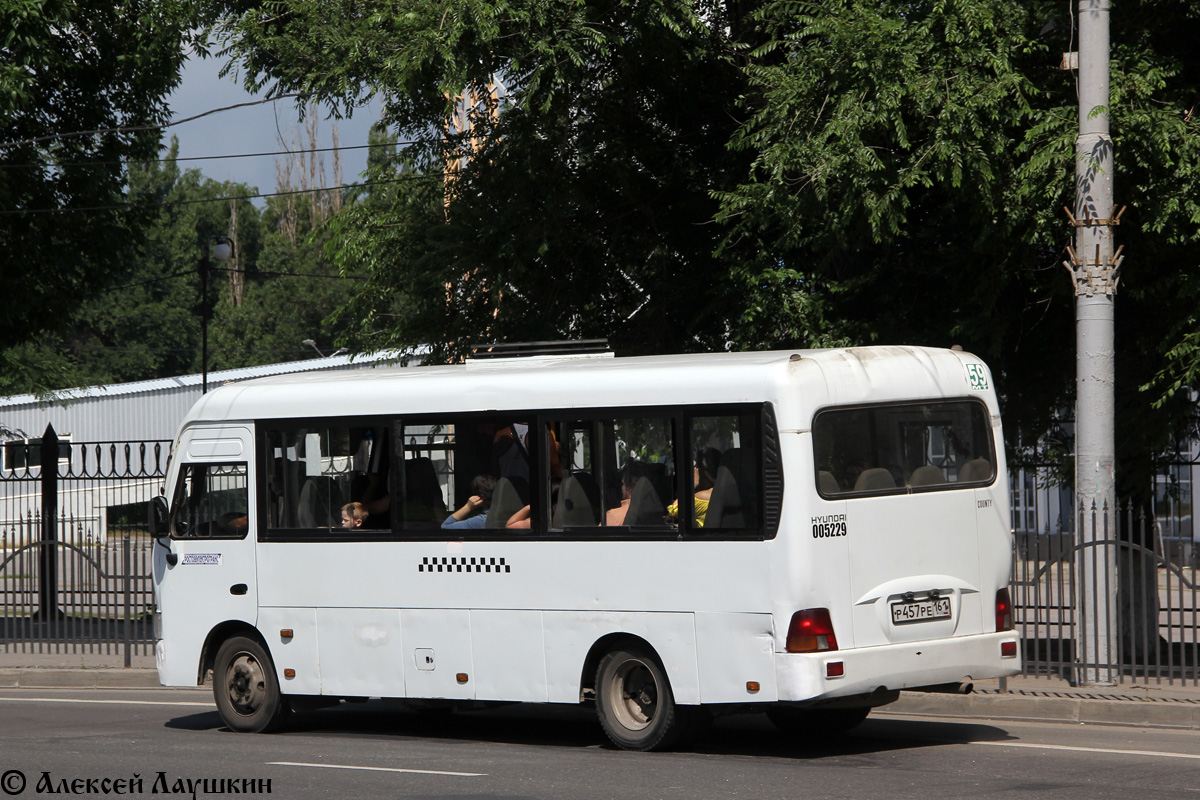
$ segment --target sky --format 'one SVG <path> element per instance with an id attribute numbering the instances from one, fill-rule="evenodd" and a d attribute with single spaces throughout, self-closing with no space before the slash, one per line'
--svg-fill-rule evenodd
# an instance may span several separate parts
<path id="1" fill-rule="evenodd" d="M 167 128 L 164 132 L 164 146 L 174 134 L 179 140 L 180 169 L 197 168 L 207 177 L 220 181 L 231 180 L 256 186 L 261 194 L 275 191 L 276 156 L 196 161 L 183 161 L 188 158 L 276 152 L 282 149 L 279 136 L 294 148 L 303 131 L 293 100 L 279 100 L 270 103 L 222 112 Z M 174 122 L 206 111 L 261 99 L 248 93 L 232 78 L 220 78 L 218 74 L 223 62 L 220 58 L 200 59 L 192 56 L 185 65 L 181 86 L 169 97 Z M 336 122 L 340 148 L 366 144 L 370 126 L 378 115 L 378 103 L 355 113 L 352 119 Z M 342 152 L 342 178 L 345 183 L 356 182 L 366 166 L 366 149 Z M 319 125 L 320 147 L 330 147 L 334 121 L 325 119 L 322 113 Z M 332 153 L 324 153 L 327 180 L 332 181 Z M 261 206 L 264 201 L 254 201 Z"/>

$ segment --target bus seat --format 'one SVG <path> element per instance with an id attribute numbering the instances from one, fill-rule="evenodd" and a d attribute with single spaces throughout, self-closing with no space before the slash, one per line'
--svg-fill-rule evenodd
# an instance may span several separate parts
<path id="1" fill-rule="evenodd" d="M 598 525 L 599 491 L 597 484 L 590 474 L 580 470 L 569 475 L 562 481 L 552 527 L 556 529 L 571 527 L 594 526 Z"/>
<path id="2" fill-rule="evenodd" d="M 896 483 L 890 471 L 885 468 L 871 468 L 863 471 L 857 479 L 854 488 L 855 492 L 884 490 L 896 487 Z"/>
<path id="3" fill-rule="evenodd" d="M 633 487 L 629 506 L 626 513 L 623 525 L 628 526 L 644 526 L 663 525 L 667 513 L 665 505 L 655 488 L 650 478 L 643 476 L 637 480 Z"/>
<path id="4" fill-rule="evenodd" d="M 340 512 L 343 504 L 340 490 L 333 478 L 326 476 L 311 476 L 306 478 L 300 492 L 297 510 L 297 526 L 301 528 L 319 528 L 336 527 L 340 522 Z"/>
<path id="5" fill-rule="evenodd" d="M 941 469 L 932 465 L 924 465 L 914 469 L 907 482 L 909 486 L 930 486 L 946 483 L 945 477 Z"/>
<path id="6" fill-rule="evenodd" d="M 705 518 L 705 528 L 743 528 L 756 526 L 755 509 L 758 494 L 754 471 L 743 464 L 742 448 L 734 447 L 726 450 L 722 454 Z"/>
<path id="7" fill-rule="evenodd" d="M 705 528 L 740 528 L 745 526 L 741 490 L 733 473 L 723 462 L 718 471 L 710 497 L 708 509 L 705 516 Z"/>
<path id="8" fill-rule="evenodd" d="M 835 476 L 831 472 L 824 470 L 820 470 L 818 476 L 818 486 L 821 493 L 825 495 L 836 495 L 842 491 Z"/>
<path id="9" fill-rule="evenodd" d="M 429 457 L 420 456 L 404 460 L 405 495 L 404 499 L 405 521 L 440 521 L 446 515 L 446 506 L 433 462 Z"/>
<path id="10" fill-rule="evenodd" d="M 519 477 L 513 476 L 499 479 L 493 492 L 492 503 L 488 511 L 484 527 L 490 529 L 505 528 L 509 518 L 527 504 L 528 490 L 528 483 Z"/>
<path id="11" fill-rule="evenodd" d="M 992 466 L 989 460 L 985 458 L 979 458 L 966 462 L 959 472 L 958 481 L 963 482 L 985 481 L 990 480 L 993 476 L 993 471 Z"/>

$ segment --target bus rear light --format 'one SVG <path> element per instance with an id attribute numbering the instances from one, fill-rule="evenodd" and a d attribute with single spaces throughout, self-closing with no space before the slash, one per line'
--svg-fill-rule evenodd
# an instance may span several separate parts
<path id="1" fill-rule="evenodd" d="M 1015 641 L 1001 642 L 1001 654 L 1002 658 L 1015 658 L 1017 655 L 1017 644 Z"/>
<path id="2" fill-rule="evenodd" d="M 827 608 L 816 608 L 797 611 L 792 617 L 787 636 L 786 651 L 790 653 L 819 652 L 837 650 L 838 647 L 829 612 Z"/>
<path id="3" fill-rule="evenodd" d="M 997 632 L 1008 631 L 1013 629 L 1012 605 L 1009 592 L 1007 588 L 1003 588 L 997 592 L 995 600 L 995 619 Z"/>
<path id="4" fill-rule="evenodd" d="M 839 678 L 844 676 L 844 662 L 838 661 L 827 662 L 826 667 L 827 678 Z"/>

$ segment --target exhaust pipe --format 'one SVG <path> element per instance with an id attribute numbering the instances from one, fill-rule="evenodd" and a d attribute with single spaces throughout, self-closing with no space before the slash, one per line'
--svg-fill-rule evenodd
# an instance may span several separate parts
<path id="1" fill-rule="evenodd" d="M 930 693 L 957 694 L 964 695 L 971 694 L 974 688 L 972 680 L 964 680 L 963 681 L 946 683 L 912 688 L 906 690 L 908 691 Z"/>

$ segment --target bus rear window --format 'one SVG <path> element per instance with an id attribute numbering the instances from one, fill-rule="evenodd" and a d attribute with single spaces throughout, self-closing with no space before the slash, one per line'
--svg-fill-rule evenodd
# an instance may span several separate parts
<path id="1" fill-rule="evenodd" d="M 987 407 L 975 400 L 902 403 L 827 409 L 818 413 L 813 423 L 813 438 L 818 492 L 824 497 L 855 496 L 929 491 L 992 483 L 997 473 Z"/>

